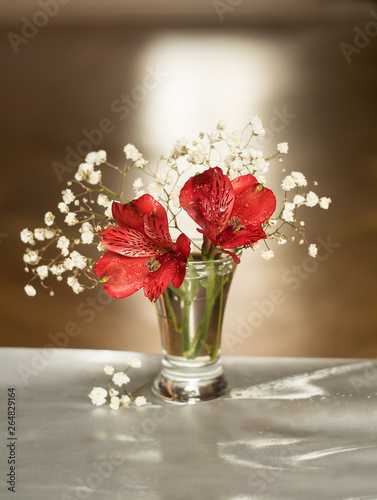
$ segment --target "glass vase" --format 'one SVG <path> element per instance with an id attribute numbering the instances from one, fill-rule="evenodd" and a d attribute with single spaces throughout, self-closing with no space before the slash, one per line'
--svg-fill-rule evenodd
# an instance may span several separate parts
<path id="1" fill-rule="evenodd" d="M 166 401 L 174 403 L 194 403 L 211 400 L 224 396 L 228 391 L 228 385 L 223 370 L 220 354 L 221 331 L 227 298 L 236 265 L 231 256 L 227 255 L 219 259 L 204 261 L 198 259 L 188 262 L 184 282 L 177 290 L 171 284 L 156 302 L 157 313 L 161 335 L 163 360 L 161 371 L 152 386 L 153 393 Z"/>

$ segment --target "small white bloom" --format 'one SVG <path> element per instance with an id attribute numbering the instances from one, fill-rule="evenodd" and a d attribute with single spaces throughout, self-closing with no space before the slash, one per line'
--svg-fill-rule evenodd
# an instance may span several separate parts
<path id="1" fill-rule="evenodd" d="M 171 153 L 174 158 L 187 154 L 188 150 L 188 140 L 184 137 L 182 137 L 175 142 Z"/>
<path id="2" fill-rule="evenodd" d="M 309 207 L 313 207 L 318 204 L 319 200 L 318 196 L 313 192 L 311 191 L 307 194 L 306 199 L 306 205 Z"/>
<path id="3" fill-rule="evenodd" d="M 40 259 L 40 258 L 37 252 L 29 249 L 27 249 L 25 254 L 23 255 L 23 259 L 25 263 L 30 264 L 37 264 Z"/>
<path id="4" fill-rule="evenodd" d="M 52 274 L 56 276 L 59 276 L 66 271 L 64 264 L 57 264 L 59 265 L 53 264 L 50 268 L 51 275 Z"/>
<path id="5" fill-rule="evenodd" d="M 24 288 L 25 291 L 28 296 L 35 296 L 36 294 L 36 289 L 31 285 L 26 285 Z"/>
<path id="6" fill-rule="evenodd" d="M 130 397 L 127 395 L 123 395 L 122 397 L 121 395 L 120 402 L 123 406 L 127 405 L 130 401 Z"/>
<path id="7" fill-rule="evenodd" d="M 300 239 L 299 244 L 301 245 L 305 243 L 305 240 L 304 239 Z"/>
<path id="8" fill-rule="evenodd" d="M 106 209 L 104 213 L 104 214 L 108 219 L 112 219 L 112 207 L 110 204 Z"/>
<path id="9" fill-rule="evenodd" d="M 75 179 L 78 181 L 87 180 L 93 171 L 94 168 L 92 163 L 84 163 L 80 164 L 77 172 L 75 175 Z"/>
<path id="10" fill-rule="evenodd" d="M 308 248 L 308 252 L 309 256 L 313 257 L 314 259 L 317 255 L 318 251 L 316 244 L 310 244 Z"/>
<path id="11" fill-rule="evenodd" d="M 331 198 L 323 197 L 319 199 L 319 206 L 323 209 L 327 209 L 329 208 L 329 204 L 332 202 Z"/>
<path id="12" fill-rule="evenodd" d="M 266 183 L 266 178 L 265 176 L 260 174 L 257 172 L 255 175 L 256 179 L 258 180 L 259 184 L 263 184 L 262 185 Z"/>
<path id="13" fill-rule="evenodd" d="M 125 384 L 127 384 L 130 380 L 130 379 L 126 373 L 122 372 L 118 372 L 113 375 L 112 379 L 115 384 L 120 387 Z"/>
<path id="14" fill-rule="evenodd" d="M 21 231 L 20 236 L 22 242 L 28 244 L 34 244 L 34 236 L 33 232 L 26 228 Z"/>
<path id="15" fill-rule="evenodd" d="M 251 125 L 253 134 L 262 137 L 266 136 L 265 135 L 265 130 L 263 126 L 262 122 L 258 116 L 259 115 L 254 115 L 250 117 L 249 122 Z"/>
<path id="16" fill-rule="evenodd" d="M 157 182 L 156 182 L 152 181 L 154 182 L 149 183 L 147 187 L 147 192 L 152 196 L 155 198 L 158 198 L 163 186 Z"/>
<path id="17" fill-rule="evenodd" d="M 307 181 L 304 175 L 300 172 L 291 172 L 291 175 L 295 181 L 298 187 L 304 187 L 307 185 Z"/>
<path id="18" fill-rule="evenodd" d="M 63 263 L 63 265 L 65 269 L 70 271 L 74 269 L 74 263 L 72 259 L 70 258 L 66 258 Z"/>
<path id="19" fill-rule="evenodd" d="M 98 195 L 97 201 L 98 205 L 105 207 L 107 207 L 109 204 L 110 203 L 108 197 L 102 193 Z"/>
<path id="20" fill-rule="evenodd" d="M 62 197 L 63 201 L 67 206 L 75 200 L 75 196 L 70 188 L 62 191 Z"/>
<path id="21" fill-rule="evenodd" d="M 120 401 L 119 397 L 115 396 L 112 396 L 110 400 L 110 405 L 109 403 L 110 408 L 114 410 L 118 410 L 119 409 Z"/>
<path id="22" fill-rule="evenodd" d="M 283 236 L 279 236 L 277 240 L 278 245 L 283 245 L 287 243 L 287 239 Z"/>
<path id="23" fill-rule="evenodd" d="M 36 271 L 38 275 L 41 280 L 45 279 L 48 275 L 48 266 L 46 265 L 41 265 L 43 266 L 38 266 L 36 269 Z"/>
<path id="24" fill-rule="evenodd" d="M 225 130 L 226 126 L 226 122 L 224 120 L 220 120 L 218 124 L 217 125 L 217 129 L 220 130 Z"/>
<path id="25" fill-rule="evenodd" d="M 283 212 L 281 218 L 287 222 L 293 222 L 294 220 L 294 211 L 295 207 L 294 203 L 290 203 L 288 202 L 286 203 L 285 203 Z"/>
<path id="26" fill-rule="evenodd" d="M 101 242 L 97 245 L 97 250 L 100 252 L 102 252 L 106 250 L 104 246 L 103 246 Z"/>
<path id="27" fill-rule="evenodd" d="M 144 188 L 144 183 L 142 179 L 143 178 L 137 178 L 133 183 L 133 188 L 136 192 L 137 191 L 141 189 Z"/>
<path id="28" fill-rule="evenodd" d="M 262 251 L 261 253 L 261 257 L 267 261 L 273 258 L 274 256 L 274 252 L 272 250 L 268 250 L 266 251 Z"/>
<path id="29" fill-rule="evenodd" d="M 195 148 L 197 149 L 192 150 L 187 159 L 191 163 L 196 165 L 203 164 L 204 161 L 206 157 L 206 151 L 204 147 L 200 144 Z"/>
<path id="30" fill-rule="evenodd" d="M 111 365 L 105 365 L 104 368 L 104 372 L 105 374 L 110 376 L 114 374 L 115 370 L 115 368 Z"/>
<path id="31" fill-rule="evenodd" d="M 288 143 L 286 142 L 282 142 L 284 143 L 279 143 L 277 146 L 277 151 L 282 154 L 287 154 L 288 152 Z"/>
<path id="32" fill-rule="evenodd" d="M 128 363 L 130 367 L 135 368 L 140 368 L 142 365 L 142 363 L 140 359 L 141 358 L 135 357 L 128 359 Z"/>
<path id="33" fill-rule="evenodd" d="M 240 172 L 243 168 L 244 167 L 243 162 L 239 157 L 237 157 L 230 163 L 229 167 L 233 170 L 237 172 Z"/>
<path id="34" fill-rule="evenodd" d="M 67 279 L 67 283 L 72 289 L 74 293 L 78 294 L 84 291 L 84 287 L 78 282 L 77 278 L 73 276 L 69 276 Z"/>
<path id="35" fill-rule="evenodd" d="M 87 179 L 89 184 L 94 185 L 98 184 L 101 180 L 102 175 L 101 171 L 94 171 L 89 175 L 88 179 Z"/>
<path id="36" fill-rule="evenodd" d="M 249 151 L 250 157 L 254 160 L 258 159 L 263 157 L 263 152 L 260 150 L 256 150 L 258 149 L 250 148 Z"/>
<path id="37" fill-rule="evenodd" d="M 141 156 L 140 152 L 138 150 L 135 146 L 131 144 L 127 144 L 124 148 L 124 150 L 123 150 L 127 159 L 134 161 L 138 160 Z"/>
<path id="38" fill-rule="evenodd" d="M 70 257 L 73 261 L 76 268 L 83 270 L 86 266 L 87 262 L 87 258 L 75 250 L 72 252 L 71 252 Z"/>
<path id="39" fill-rule="evenodd" d="M 46 213 L 44 217 L 44 221 L 47 226 L 51 226 L 54 222 L 55 217 L 50 211 Z"/>
<path id="40" fill-rule="evenodd" d="M 305 197 L 301 195 L 298 194 L 297 196 L 296 194 L 293 200 L 294 205 L 300 205 L 304 203 L 305 201 Z"/>
<path id="41" fill-rule="evenodd" d="M 143 396 L 139 396 L 135 398 L 135 405 L 139 407 L 147 404 L 147 401 L 145 397 Z"/>
<path id="42" fill-rule="evenodd" d="M 50 239 L 54 237 L 55 235 L 55 231 L 53 229 L 47 228 L 45 229 L 44 230 L 45 238 L 48 239 Z"/>
<path id="43" fill-rule="evenodd" d="M 105 162 L 106 162 L 107 158 L 106 152 L 103 150 L 101 150 L 97 152 L 90 152 L 86 157 L 84 162 L 89 163 L 97 166 Z"/>
<path id="44" fill-rule="evenodd" d="M 221 133 L 222 132 L 218 129 L 214 129 L 209 135 L 209 139 L 211 144 L 215 143 L 220 141 L 222 136 Z"/>
<path id="45" fill-rule="evenodd" d="M 94 387 L 91 392 L 90 391 L 89 397 L 92 401 L 93 405 L 100 406 L 106 403 L 107 391 L 106 389 L 99 387 Z"/>
<path id="46" fill-rule="evenodd" d="M 117 396 L 119 395 L 119 391 L 118 391 L 115 389 L 111 387 L 109 390 L 109 395 L 112 396 Z"/>
<path id="47" fill-rule="evenodd" d="M 83 244 L 90 244 L 93 242 L 94 236 L 93 232 L 91 231 L 83 231 L 81 235 L 81 240 Z"/>
<path id="48" fill-rule="evenodd" d="M 289 191 L 294 188 L 296 187 L 296 183 L 294 179 L 290 174 L 283 179 L 281 186 L 284 191 Z"/>
<path id="49" fill-rule="evenodd" d="M 78 223 L 78 220 L 76 214 L 72 212 L 71 212 L 67 214 L 64 220 L 65 223 L 70 226 L 74 225 Z"/>
<path id="50" fill-rule="evenodd" d="M 69 212 L 69 208 L 64 202 L 60 202 L 58 205 L 58 208 L 61 213 L 67 213 Z"/>
<path id="51" fill-rule="evenodd" d="M 266 173 L 269 169 L 269 163 L 264 160 L 266 159 L 262 158 L 255 158 L 257 159 L 253 160 L 252 164 L 256 170 L 260 173 Z"/>
<path id="52" fill-rule="evenodd" d="M 40 241 L 44 241 L 45 239 L 45 229 L 43 228 L 36 228 L 34 231 L 34 235 L 36 240 Z"/>
<path id="53" fill-rule="evenodd" d="M 237 131 L 235 131 L 228 135 L 226 142 L 230 145 L 229 146 L 232 148 L 234 148 L 234 146 L 239 146 L 241 143 L 241 134 Z"/>

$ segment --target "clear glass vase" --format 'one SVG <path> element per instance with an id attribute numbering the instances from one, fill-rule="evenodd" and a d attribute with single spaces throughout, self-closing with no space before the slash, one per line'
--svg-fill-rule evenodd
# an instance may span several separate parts
<path id="1" fill-rule="evenodd" d="M 236 265 L 231 256 L 227 255 L 219 259 L 206 261 L 195 260 L 188 262 L 185 279 L 181 287 L 176 290 L 171 284 L 157 301 L 156 306 L 162 342 L 162 369 L 152 386 L 153 393 L 163 399 L 173 403 L 193 403 L 212 400 L 223 396 L 229 391 L 221 363 L 220 350 L 221 333 L 225 307 L 231 283 Z"/>

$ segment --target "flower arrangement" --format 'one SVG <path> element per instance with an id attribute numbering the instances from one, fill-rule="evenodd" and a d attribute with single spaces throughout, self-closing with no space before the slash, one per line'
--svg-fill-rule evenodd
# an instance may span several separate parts
<path id="1" fill-rule="evenodd" d="M 301 244 L 306 244 L 311 257 L 316 258 L 317 246 L 306 241 L 304 220 L 297 220 L 297 212 L 302 206 L 328 208 L 332 199 L 325 197 L 319 198 L 308 186 L 308 182 L 302 173 L 293 171 L 287 175 L 282 167 L 283 179 L 281 184 L 284 194 L 282 205 L 277 210 L 275 194 L 265 186 L 271 160 L 281 163 L 288 152 L 288 143 L 279 143 L 275 153 L 266 157 L 253 143 L 265 135 L 261 119 L 253 115 L 242 131 L 229 133 L 222 121 L 211 133 L 200 133 L 198 140 L 190 142 L 183 138 L 176 142 L 170 154 L 161 156 L 155 167 L 149 164 L 135 146 L 128 144 L 124 149 L 126 163 L 120 168 L 109 163 L 105 151 L 89 153 L 63 191 L 57 210 L 63 215 L 65 225 L 78 228 L 74 236 L 57 222 L 57 217 L 50 211 L 45 214 L 44 225 L 33 230 L 25 229 L 21 232 L 21 239 L 27 246 L 24 256 L 25 270 L 32 275 L 24 290 L 30 297 L 36 294 L 35 281 L 39 280 L 42 286 L 54 294 L 50 279 L 65 280 L 76 294 L 102 283 L 108 295 L 115 298 L 127 297 L 142 288 L 146 297 L 154 303 L 169 286 L 179 288 L 184 280 L 187 263 L 196 251 L 204 261 L 217 259 L 223 254 L 230 254 L 236 263 L 240 263 L 239 250 L 247 248 L 256 249 L 262 240 L 265 245 L 260 257 L 268 260 L 275 256 L 270 246 L 273 240 L 282 245 L 297 238 Z M 132 182 L 136 198 L 130 202 L 124 199 L 125 178 L 132 167 L 140 170 L 143 176 Z M 186 235 L 182 228 L 190 217 L 197 225 L 197 230 L 202 236 L 201 244 Z M 112 172 L 119 176 L 119 188 L 116 192 L 105 184 L 105 179 Z M 80 248 L 94 246 L 102 255 L 98 260 Z"/>
<path id="2" fill-rule="evenodd" d="M 54 213 L 46 212 L 44 219 L 45 226 L 21 231 L 21 239 L 27 246 L 24 256 L 25 270 L 32 276 L 24 291 L 30 296 L 37 294 L 33 283 L 37 280 L 54 295 L 51 279 L 64 280 L 76 294 L 101 283 L 109 296 L 119 299 L 129 296 L 141 289 L 151 302 L 156 302 L 161 332 L 165 340 L 163 369 L 152 385 L 154 393 L 166 400 L 178 402 L 196 402 L 220 397 L 227 393 L 227 383 L 222 371 L 219 350 L 223 313 L 234 269 L 240 262 L 241 252 L 247 248 L 255 249 L 263 242 L 261 258 L 269 260 L 275 256 L 270 244 L 283 245 L 296 239 L 307 245 L 309 256 L 316 258 L 317 246 L 307 241 L 305 234 L 305 222 L 296 215 L 301 206 L 328 208 L 332 199 L 318 196 L 308 186 L 308 182 L 302 172 L 292 171 L 287 175 L 283 166 L 282 203 L 278 209 L 275 194 L 265 185 L 272 159 L 281 164 L 289 149 L 286 142 L 278 144 L 275 154 L 265 157 L 255 144 L 265 133 L 261 120 L 253 115 L 242 131 L 229 133 L 221 121 L 211 133 L 200 133 L 198 140 L 190 142 L 183 138 L 177 141 L 169 155 L 162 155 L 155 166 L 149 164 L 135 146 L 128 144 L 124 147 L 125 163 L 121 168 L 110 163 L 104 150 L 89 153 L 63 191 L 57 208 L 64 218 L 65 225 L 77 230 L 74 235 L 58 222 Z M 89 396 L 94 405 L 108 404 L 114 410 L 122 406 L 147 404 L 145 398 L 127 391 L 124 386 L 130 381 L 126 371 L 117 373 L 110 365 L 103 370 L 111 377 L 108 389 L 94 387 Z M 136 198 L 128 202 L 124 195 L 127 173 L 135 168 L 143 175 L 132 183 Z M 188 234 L 186 228 L 189 221 L 196 223 L 196 238 Z M 113 181 L 114 175 L 119 177 L 118 189 L 113 190 L 107 180 Z M 139 367 L 139 361 L 132 360 L 129 367 Z M 90 246 L 102 254 L 94 257 Z M 195 369 L 200 365 L 201 376 L 195 374 Z"/>

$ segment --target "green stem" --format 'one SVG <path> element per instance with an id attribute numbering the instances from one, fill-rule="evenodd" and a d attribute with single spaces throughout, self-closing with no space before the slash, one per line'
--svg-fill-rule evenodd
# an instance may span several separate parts
<path id="1" fill-rule="evenodd" d="M 192 299 L 190 291 L 190 283 L 187 281 L 184 282 L 185 292 L 183 298 L 182 324 L 183 344 L 183 349 L 184 355 L 187 359 L 190 351 L 190 315 Z"/>
<path id="2" fill-rule="evenodd" d="M 211 360 L 215 360 L 216 358 L 217 353 L 219 345 L 221 332 L 222 319 L 223 307 L 223 294 L 224 282 L 224 278 L 225 277 L 221 276 L 220 281 L 220 296 L 219 313 L 217 325 L 217 328 L 215 344 L 213 350 L 211 354 Z"/>
<path id="3" fill-rule="evenodd" d="M 182 333 L 182 327 L 180 326 L 171 303 L 168 290 L 167 289 L 164 293 L 164 297 L 169 313 L 169 317 L 168 315 L 167 319 L 172 321 L 174 325 L 175 330 L 179 333 Z"/>

